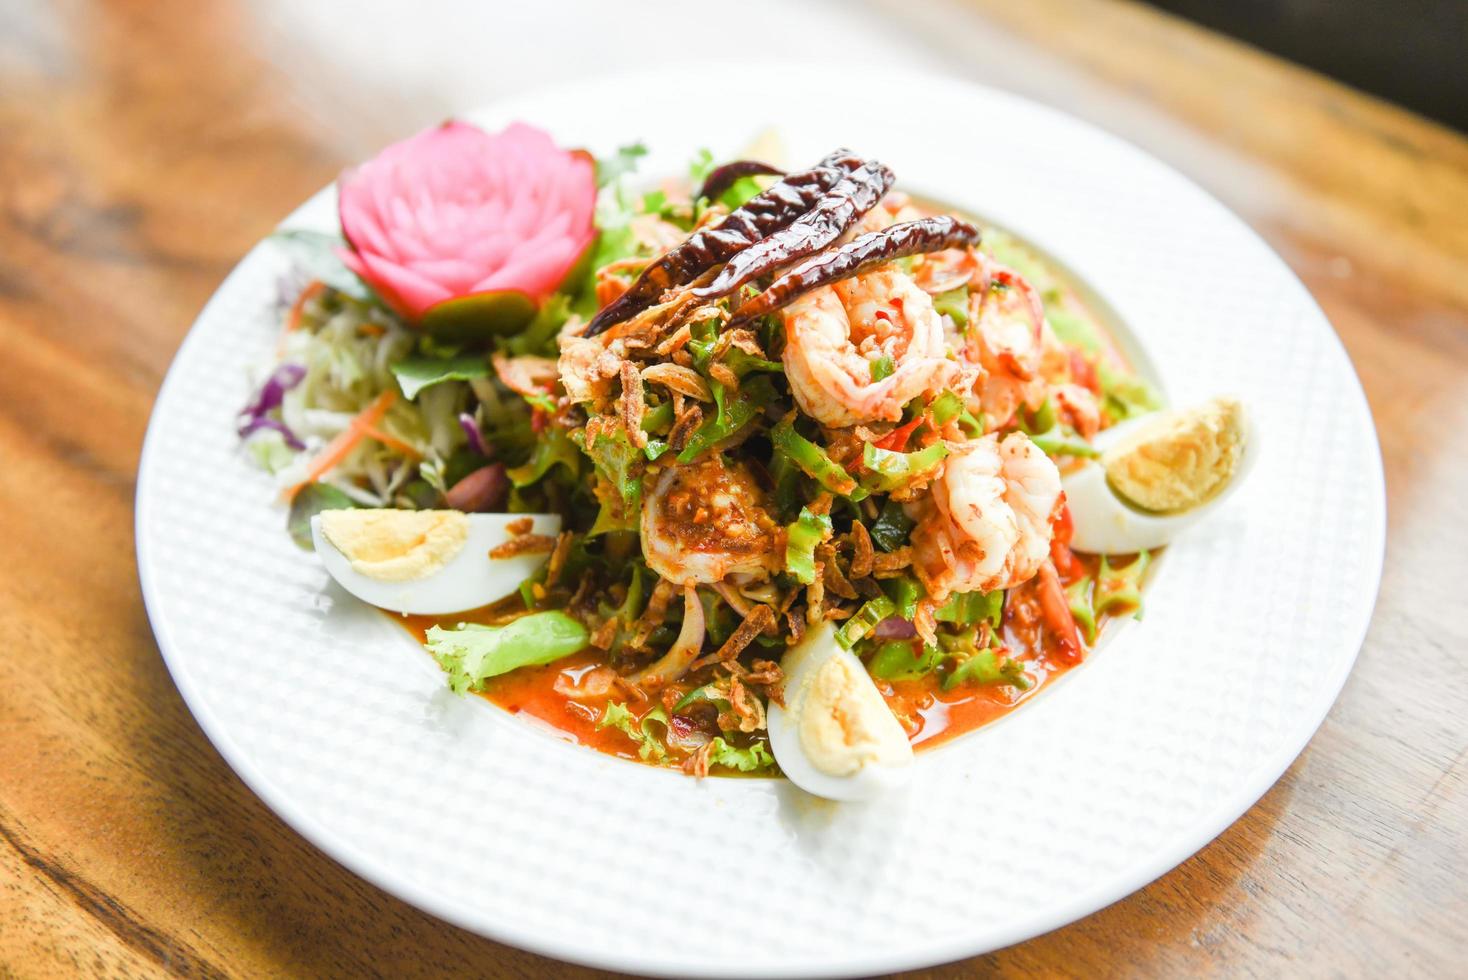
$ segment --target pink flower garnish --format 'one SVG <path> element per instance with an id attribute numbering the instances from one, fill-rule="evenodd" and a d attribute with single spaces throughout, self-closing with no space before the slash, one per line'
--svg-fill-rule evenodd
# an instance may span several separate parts
<path id="1" fill-rule="evenodd" d="M 349 248 L 341 251 L 342 260 L 377 292 L 381 299 L 409 321 L 418 324 L 435 307 L 449 300 L 504 293 L 531 310 L 556 289 L 594 237 L 595 167 L 587 153 L 562 151 L 544 131 L 518 122 L 493 135 L 466 123 L 451 121 L 386 148 L 376 158 L 343 175 L 339 183 L 339 217 Z"/>

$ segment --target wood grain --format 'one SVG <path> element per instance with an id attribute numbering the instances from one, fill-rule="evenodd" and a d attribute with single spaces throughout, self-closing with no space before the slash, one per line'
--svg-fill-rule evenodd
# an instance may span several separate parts
<path id="1" fill-rule="evenodd" d="M 142 611 L 132 554 L 132 482 L 149 406 L 166 366 L 194 314 L 238 256 L 340 167 L 451 108 L 367 85 L 244 5 L 214 3 L 0 4 L 0 515 L 0 849 L 0 975 L 31 976 L 581 975 L 587 972 L 497 945 L 433 920 L 343 871 L 284 826 L 236 779 L 199 731 L 166 674 Z M 1355 674 L 1311 747 L 1260 804 L 1198 855 L 1137 894 L 1079 923 L 1011 949 L 913 976 L 1460 975 L 1468 956 L 1468 900 L 1461 876 L 1468 847 L 1468 683 L 1463 591 L 1468 521 L 1468 140 L 1345 88 L 1136 5 L 1073 0 L 947 5 L 930 0 L 884 0 L 900 17 L 891 29 L 928 43 L 940 68 L 1005 86 L 1090 119 L 1173 163 L 1240 213 L 1288 260 L 1327 311 L 1359 369 L 1382 437 L 1391 506 L 1386 572 L 1374 621 Z"/>

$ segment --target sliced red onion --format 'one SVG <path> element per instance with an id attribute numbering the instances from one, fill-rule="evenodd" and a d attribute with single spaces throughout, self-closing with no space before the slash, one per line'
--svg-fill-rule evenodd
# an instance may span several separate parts
<path id="1" fill-rule="evenodd" d="M 464 412 L 459 414 L 458 421 L 466 437 L 469 448 L 476 453 L 486 457 L 490 455 L 490 448 L 485 441 L 475 418 L 471 413 Z"/>
<path id="2" fill-rule="evenodd" d="M 917 635 L 913 622 L 893 616 L 879 622 L 873 631 L 873 636 L 878 639 L 885 640 L 892 640 L 909 639 Z"/>
<path id="3" fill-rule="evenodd" d="M 452 509 L 468 513 L 493 511 L 502 504 L 508 488 L 508 481 L 503 464 L 496 463 L 478 469 L 464 477 L 445 493 L 445 502 Z"/>

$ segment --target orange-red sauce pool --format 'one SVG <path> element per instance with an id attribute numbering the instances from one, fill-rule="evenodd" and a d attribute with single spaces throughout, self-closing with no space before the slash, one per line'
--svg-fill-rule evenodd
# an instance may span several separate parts
<path id="1" fill-rule="evenodd" d="M 989 723 L 1036 695 L 1044 686 L 1074 666 L 1050 647 L 1039 624 L 1015 612 L 1022 603 L 1006 602 L 1002 634 L 1011 655 L 1022 661 L 1031 684 L 1026 690 L 1012 685 L 965 685 L 944 691 L 935 673 L 917 680 L 875 682 L 917 749 L 937 745 Z M 481 695 L 513 715 L 528 715 L 564 733 L 567 740 L 622 758 L 637 760 L 637 745 L 615 727 L 596 728 L 603 706 L 599 701 L 579 701 L 559 691 L 556 682 L 564 673 L 572 680 L 605 662 L 599 651 L 591 648 L 547 665 L 522 668 L 487 681 Z M 427 616 L 393 617 L 422 642 L 428 627 L 489 620 L 484 610 L 439 617 Z M 1067 580 L 1096 572 L 1096 558 L 1077 555 Z"/>

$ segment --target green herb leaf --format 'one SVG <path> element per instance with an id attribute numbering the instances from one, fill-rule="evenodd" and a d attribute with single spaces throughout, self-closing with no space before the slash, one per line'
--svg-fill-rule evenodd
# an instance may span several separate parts
<path id="1" fill-rule="evenodd" d="M 603 188 L 625 175 L 636 171 L 639 160 L 649 152 L 643 143 L 638 142 L 620 147 L 611 157 L 596 159 L 596 187 Z"/>
<path id="2" fill-rule="evenodd" d="M 869 362 L 870 377 L 873 382 L 877 382 L 891 376 L 895 371 L 895 366 L 891 357 L 883 356 Z"/>
<path id="3" fill-rule="evenodd" d="M 410 400 L 415 399 L 419 392 L 433 385 L 452 380 L 468 380 L 485 377 L 489 374 L 489 363 L 482 353 L 465 353 L 447 357 L 436 357 L 420 354 L 412 354 L 393 365 L 391 369 L 397 380 L 404 396 Z"/>
<path id="4" fill-rule="evenodd" d="M 292 500 L 287 519 L 287 530 L 296 544 L 306 550 L 311 550 L 313 546 L 310 522 L 312 517 L 326 510 L 351 509 L 358 506 L 349 496 L 339 489 L 328 484 L 316 482 L 302 487 Z"/>
<path id="5" fill-rule="evenodd" d="M 425 646 L 448 674 L 450 687 L 457 693 L 481 690 L 486 679 L 523 667 L 548 663 L 583 649 L 589 640 L 589 634 L 582 624 L 561 612 L 549 611 L 525 616 L 501 626 L 462 623 L 453 629 L 431 626 L 427 632 Z"/>
<path id="6" fill-rule="evenodd" d="M 885 502 L 877 521 L 868 529 L 871 537 L 878 548 L 887 553 L 895 551 L 906 543 L 915 523 L 907 514 L 902 504 L 890 499 Z"/>

